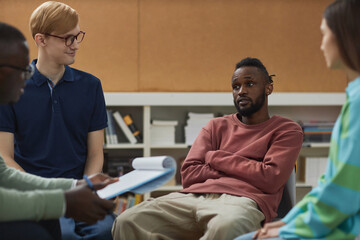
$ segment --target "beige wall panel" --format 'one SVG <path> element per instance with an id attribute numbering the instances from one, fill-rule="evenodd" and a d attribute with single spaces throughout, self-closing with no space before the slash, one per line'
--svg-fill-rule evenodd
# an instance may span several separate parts
<path id="1" fill-rule="evenodd" d="M 86 32 L 85 38 L 81 45 L 76 57 L 76 61 L 73 67 L 89 72 L 101 79 L 104 91 L 138 91 L 138 1 L 130 0 L 108 0 L 104 1 L 92 0 L 64 0 L 63 2 L 68 4 L 79 12 L 80 16 L 80 28 Z M 44 1 L 26 0 L 0 0 L 0 20 L 16 26 L 25 34 L 30 44 L 32 58 L 37 57 L 37 49 L 31 37 L 28 27 L 29 18 L 33 10 Z"/>
<path id="2" fill-rule="evenodd" d="M 337 72 L 331 72 L 327 69 L 319 48 L 321 39 L 319 27 L 323 10 L 331 0 L 250 0 L 183 0 L 179 1 L 163 0 L 141 0 L 140 8 L 140 91 L 229 91 L 231 77 L 235 63 L 246 56 L 258 57 L 263 61 L 271 74 L 276 74 L 275 83 L 275 91 L 331 91 L 343 91 L 346 84 L 344 76 Z"/>
<path id="3" fill-rule="evenodd" d="M 235 63 L 246 56 L 258 57 L 264 62 L 270 73 L 276 74 L 274 91 L 291 92 L 305 91 L 310 92 L 322 91 L 329 92 L 343 91 L 346 85 L 345 76 L 339 72 L 328 70 L 319 49 L 321 38 L 319 27 L 323 10 L 333 0 L 175 0 L 107 0 L 103 1 L 93 0 L 63 0 L 80 12 L 80 26 L 87 34 L 78 53 L 74 67 L 91 73 L 102 79 L 104 91 L 188 91 L 229 91 L 231 77 Z M 32 58 L 36 57 L 37 51 L 28 29 L 28 20 L 32 11 L 43 1 L 33 0 L 0 0 L 0 20 L 14 25 L 24 32 L 30 44 Z"/>

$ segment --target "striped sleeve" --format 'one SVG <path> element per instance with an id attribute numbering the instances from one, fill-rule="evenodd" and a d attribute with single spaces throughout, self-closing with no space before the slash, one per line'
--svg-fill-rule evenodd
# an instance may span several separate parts
<path id="1" fill-rule="evenodd" d="M 360 132 L 360 124 L 356 123 L 356 119 L 360 119 L 359 111 L 353 111 L 357 104 L 351 105 L 349 99 L 343 106 L 342 111 L 334 128 L 332 137 L 328 164 L 326 172 L 319 181 L 319 185 L 315 188 L 300 202 L 295 207 L 283 220 L 287 224 L 281 228 L 279 233 L 281 237 L 288 238 L 305 238 L 328 239 L 354 239 L 360 232 L 360 218 L 359 214 L 360 206 L 360 186 L 357 180 L 360 173 L 360 144 L 359 140 Z"/>

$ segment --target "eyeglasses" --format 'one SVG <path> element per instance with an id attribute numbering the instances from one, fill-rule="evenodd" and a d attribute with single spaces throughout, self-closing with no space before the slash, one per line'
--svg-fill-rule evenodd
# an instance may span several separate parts
<path id="1" fill-rule="evenodd" d="M 85 32 L 81 31 L 76 35 L 71 35 L 67 37 L 61 37 L 59 36 L 46 33 L 45 34 L 45 35 L 54 37 L 62 39 L 65 41 L 65 45 L 67 46 L 71 46 L 74 42 L 76 39 L 77 43 L 78 43 L 82 42 L 83 38 L 84 40 Z"/>
<path id="2" fill-rule="evenodd" d="M 6 67 L 11 68 L 22 71 L 22 75 L 21 75 L 24 80 L 26 80 L 30 79 L 33 75 L 35 71 L 34 65 L 30 64 L 25 68 L 20 67 L 6 64 L 2 64 L 1 66 L 0 64 L 0 67 Z"/>

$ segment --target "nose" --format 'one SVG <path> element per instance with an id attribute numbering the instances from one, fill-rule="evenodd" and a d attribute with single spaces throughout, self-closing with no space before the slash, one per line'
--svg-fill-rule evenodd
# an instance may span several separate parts
<path id="1" fill-rule="evenodd" d="M 79 48 L 80 42 L 79 44 L 75 38 L 74 42 L 70 45 L 70 48 L 74 50 L 78 50 Z"/>
<path id="2" fill-rule="evenodd" d="M 247 90 L 245 86 L 241 86 L 239 89 L 238 94 L 241 95 L 248 93 L 247 92 Z"/>
<path id="3" fill-rule="evenodd" d="M 324 39 L 322 39 L 320 47 L 321 52 L 322 51 L 324 51 L 324 47 L 325 43 L 324 45 Z"/>

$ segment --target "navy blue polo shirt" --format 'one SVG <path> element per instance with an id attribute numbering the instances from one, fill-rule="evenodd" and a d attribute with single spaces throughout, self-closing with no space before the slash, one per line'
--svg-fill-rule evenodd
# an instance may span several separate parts
<path id="1" fill-rule="evenodd" d="M 64 75 L 51 92 L 48 83 L 49 80 L 36 69 L 32 78 L 27 81 L 24 94 L 16 104 L 0 107 L 0 131 L 4 131 L 14 133 L 15 140 L 14 153 L 14 157 L 17 163 L 26 171 L 44 177 L 59 177 L 74 178 L 78 179 L 82 178 L 87 157 L 87 137 L 89 132 L 100 130 L 107 127 L 106 107 L 100 80 L 91 74 L 74 69 L 66 65 Z M 36 59 L 32 64 L 36 65 Z"/>

